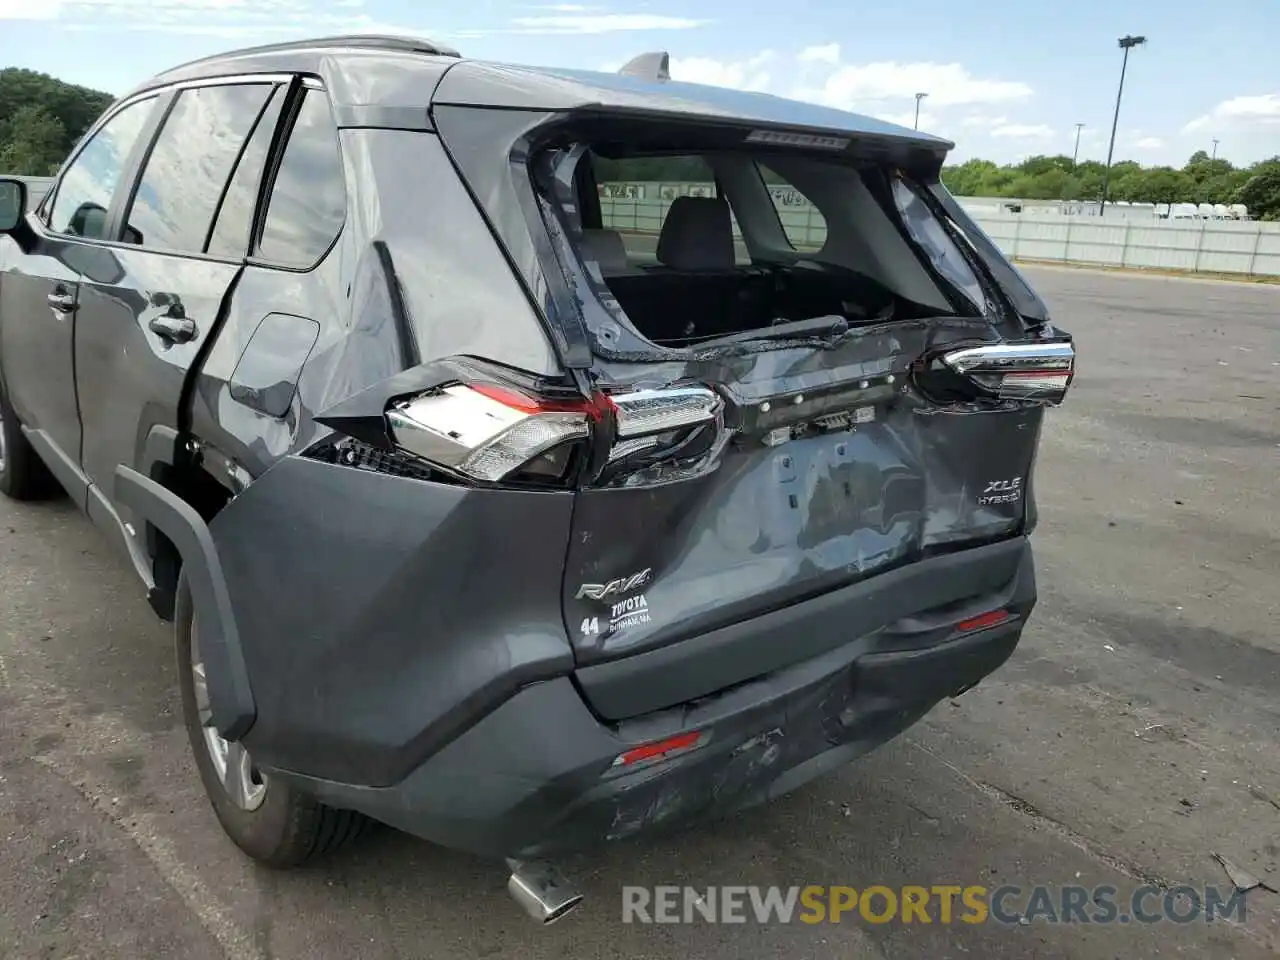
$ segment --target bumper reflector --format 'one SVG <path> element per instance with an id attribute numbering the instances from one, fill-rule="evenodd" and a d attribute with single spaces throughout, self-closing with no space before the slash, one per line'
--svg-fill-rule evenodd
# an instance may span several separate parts
<path id="1" fill-rule="evenodd" d="M 1001 609 L 984 613 L 977 616 L 960 622 L 956 625 L 957 632 L 970 632 L 990 628 L 1010 619 L 1010 614 L 1005 610 Z"/>
<path id="2" fill-rule="evenodd" d="M 703 731 L 693 731 L 639 746 L 626 751 L 615 758 L 612 767 L 629 766 L 669 759 L 697 748 L 704 740 Z"/>

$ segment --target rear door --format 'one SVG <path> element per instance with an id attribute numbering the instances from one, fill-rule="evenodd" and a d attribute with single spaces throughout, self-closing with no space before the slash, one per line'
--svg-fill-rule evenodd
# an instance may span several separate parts
<path id="1" fill-rule="evenodd" d="M 87 139 L 61 175 L 44 219 L 30 215 L 38 236 L 36 248 L 24 254 L 11 242 L 0 285 L 0 353 L 5 387 L 16 412 L 27 427 L 41 431 L 60 461 L 52 464 L 62 482 L 70 488 L 84 485 L 73 475 L 80 459 L 81 431 L 74 375 L 74 351 L 80 282 L 84 273 L 111 274 L 115 259 L 99 243 L 105 238 L 109 211 L 134 151 L 139 147 L 157 100 L 152 96 L 122 107 Z"/>
<path id="2" fill-rule="evenodd" d="M 275 123 L 272 103 L 283 98 L 287 77 L 267 77 L 251 82 L 194 86 L 176 91 L 150 151 L 139 163 L 132 199 L 115 222 L 112 251 L 119 268 L 109 276 L 85 276 L 81 286 L 76 345 L 77 380 L 84 433 L 82 466 L 91 483 L 90 512 L 97 520 L 115 518 L 124 526 L 132 519 L 110 503 L 115 468 L 120 464 L 139 466 L 148 434 L 157 424 L 179 430 L 180 407 L 187 375 L 219 321 L 224 302 L 242 268 L 248 236 L 228 243 L 217 215 L 238 162 L 261 123 L 269 137 Z M 141 532 L 125 527 L 135 541 L 128 545 L 133 552 Z"/>

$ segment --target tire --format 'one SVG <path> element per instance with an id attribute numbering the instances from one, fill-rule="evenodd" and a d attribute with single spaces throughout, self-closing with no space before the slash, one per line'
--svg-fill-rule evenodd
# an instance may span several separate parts
<path id="1" fill-rule="evenodd" d="M 2 385 L 0 385 L 0 492 L 11 499 L 21 501 L 47 499 L 58 491 L 57 483 L 23 433 L 17 417 L 10 405 Z"/>
<path id="2" fill-rule="evenodd" d="M 174 618 L 177 661 L 183 717 L 198 773 L 214 811 L 225 833 L 246 855 L 266 865 L 283 868 L 301 865 L 339 848 L 363 833 L 369 822 L 362 814 L 328 807 L 277 778 L 265 778 L 253 770 L 247 754 L 238 744 L 227 744 L 210 731 L 216 745 L 210 746 L 202 716 L 208 712 L 199 695 L 192 660 L 193 648 L 198 652 L 198 633 L 187 579 L 183 573 L 179 578 Z M 214 755 L 219 741 L 228 750 L 221 767 L 249 772 L 247 776 L 230 775 L 231 790 L 225 784 Z M 246 757 L 243 766 L 238 763 L 240 755 Z M 241 797 L 235 800 L 232 789 Z"/>

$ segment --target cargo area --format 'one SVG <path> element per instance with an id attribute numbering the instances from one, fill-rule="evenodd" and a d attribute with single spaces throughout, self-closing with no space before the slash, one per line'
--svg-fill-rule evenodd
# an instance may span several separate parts
<path id="1" fill-rule="evenodd" d="M 647 142 L 645 125 L 637 125 L 632 143 L 597 143 L 568 152 L 556 165 L 573 167 L 557 175 L 558 203 L 598 295 L 612 312 L 619 313 L 645 338 L 663 347 L 682 347 L 761 330 L 826 329 L 945 316 L 982 317 L 990 312 L 985 292 L 957 245 L 958 227 L 949 233 L 932 210 L 925 185 L 891 164 L 849 161 L 812 151 L 785 152 L 744 143 L 734 150 L 712 143 L 704 153 L 671 153 L 659 126 L 648 131 L 657 144 Z M 713 184 L 709 195 L 674 195 L 659 224 L 632 219 L 600 203 L 601 183 L 664 171 L 700 176 Z M 787 227 L 779 195 L 803 195 L 815 208 L 822 242 Z M 655 193 L 673 189 L 654 181 Z"/>

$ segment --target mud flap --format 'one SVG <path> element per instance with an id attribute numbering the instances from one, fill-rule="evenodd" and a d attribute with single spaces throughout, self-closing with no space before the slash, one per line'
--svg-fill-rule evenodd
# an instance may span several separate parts
<path id="1" fill-rule="evenodd" d="M 256 717 L 256 707 L 220 561 L 208 528 L 201 516 L 171 491 L 127 466 L 118 465 L 115 472 L 114 489 L 115 498 L 162 532 L 174 545 L 180 555 L 192 596 L 193 607 L 200 624 L 200 647 L 205 666 L 213 724 L 221 735 L 230 740 L 239 740 L 249 731 Z"/>

